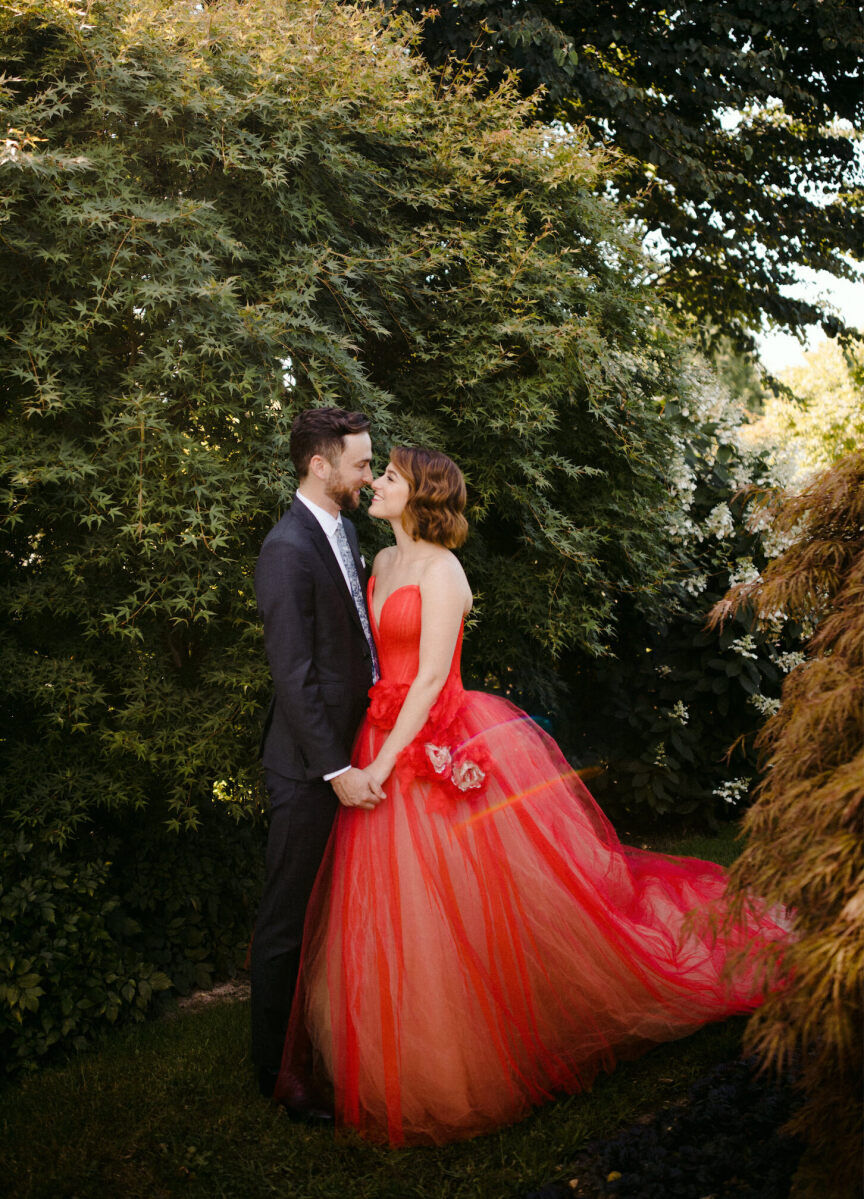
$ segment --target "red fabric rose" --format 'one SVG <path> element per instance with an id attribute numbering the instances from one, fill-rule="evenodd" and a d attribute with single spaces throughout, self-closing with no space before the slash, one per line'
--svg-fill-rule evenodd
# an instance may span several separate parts
<path id="1" fill-rule="evenodd" d="M 369 720 L 373 725 L 385 729 L 391 729 L 396 722 L 410 684 L 387 681 L 381 678 L 369 691 L 370 703 L 367 714 Z"/>
<path id="2" fill-rule="evenodd" d="M 460 724 L 459 715 L 465 703 L 465 693 L 458 681 L 452 680 L 446 684 L 430 711 L 428 719 L 418 735 L 402 750 L 397 759 L 396 772 L 401 788 L 408 789 L 420 778 L 431 783 L 428 805 L 429 811 L 445 811 L 455 802 L 485 794 L 487 777 L 492 765 L 489 753 L 473 739 L 465 740 L 465 730 Z M 395 725 L 410 684 L 380 680 L 369 690 L 370 704 L 367 717 L 374 726 L 387 730 Z"/>
<path id="3" fill-rule="evenodd" d="M 422 741 L 418 738 L 404 749 L 397 760 L 397 776 L 401 787 L 408 790 L 419 778 L 430 783 L 427 811 L 447 812 L 455 801 L 477 798 L 485 794 L 489 774 L 493 767 L 491 756 L 475 739 L 448 745 Z"/>

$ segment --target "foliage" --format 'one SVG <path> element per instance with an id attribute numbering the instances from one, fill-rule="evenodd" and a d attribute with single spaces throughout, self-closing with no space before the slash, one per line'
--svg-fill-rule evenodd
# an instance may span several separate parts
<path id="1" fill-rule="evenodd" d="M 106 1025 L 132 1018 L 140 1021 L 159 993 L 171 989 L 183 994 L 236 970 L 248 942 L 261 848 L 248 826 L 239 826 L 224 812 L 215 811 L 195 833 L 176 836 L 139 827 L 125 828 L 125 835 L 95 845 L 92 838 L 61 851 L 24 840 L 0 841 L 0 1059 L 8 1073 L 31 1067 L 59 1048 L 82 1048 Z"/>
<path id="2" fill-rule="evenodd" d="M 568 643 L 596 649 L 609 640 L 614 590 L 647 584 L 661 568 L 662 462 L 669 438 L 652 396 L 674 393 L 677 355 L 650 308 L 639 252 L 597 191 L 611 164 L 575 135 L 553 137 L 528 125 L 529 107 L 506 88 L 480 102 L 467 79 L 454 75 L 443 93 L 369 11 L 269 1 L 211 8 L 144 0 L 90 4 L 86 17 L 64 0 L 7 5 L 0 18 L 5 116 L 12 131 L 4 153 L 2 358 L 7 387 L 2 413 L 4 549 L 0 603 L 11 634 L 0 653 L 10 688 L 2 709 L 4 804 L 14 820 L 59 843 L 105 811 L 143 811 L 174 828 L 193 826 L 219 779 L 238 795 L 254 784 L 255 740 L 268 685 L 250 579 L 257 547 L 292 489 L 285 444 L 293 413 L 307 404 L 336 402 L 370 411 L 380 448 L 393 439 L 427 441 L 451 451 L 469 475 L 475 536 L 467 556 L 485 594 L 471 653 L 480 673 L 512 671 L 535 691 L 549 685 L 552 656 Z"/>
<path id="3" fill-rule="evenodd" d="M 726 819 L 748 792 L 756 767 L 752 741 L 765 716 L 778 706 L 782 677 L 797 661 L 800 629 L 794 622 L 778 621 L 763 633 L 745 608 L 720 632 L 705 629 L 707 613 L 736 579 L 757 577 L 779 547 L 768 530 L 749 520 L 739 490 L 752 484 L 769 485 L 779 481 L 764 452 L 751 451 L 741 440 L 743 413 L 717 378 L 705 366 L 694 362 L 683 377 L 681 399 L 666 403 L 664 415 L 673 431 L 674 450 L 667 470 L 676 501 L 666 532 L 676 566 L 656 595 L 620 598 L 614 657 L 594 661 L 575 656 L 568 662 L 574 697 L 572 743 L 582 761 L 598 761 L 599 771 L 590 784 L 616 819 L 631 829 L 668 818 L 708 821 Z M 731 759 L 726 752 L 735 741 L 739 745 Z"/>
<path id="4" fill-rule="evenodd" d="M 671 437 L 655 396 L 675 396 L 680 352 L 653 307 L 641 252 L 603 192 L 615 169 L 612 157 L 588 150 L 583 134 L 541 130 L 511 83 L 480 100 L 471 77 L 458 73 L 436 83 L 408 50 L 408 36 L 382 26 L 374 10 L 266 0 L 209 7 L 156 0 L 18 0 L 0 9 L 3 117 L 0 265 L 6 282 L 0 326 L 3 553 L 0 557 L 1 671 L 8 685 L 0 705 L 2 835 L 13 844 L 22 830 L 51 878 L 81 860 L 96 872 L 87 920 L 107 922 L 133 902 L 126 886 L 140 886 L 141 936 L 92 964 L 97 977 L 157 968 L 181 983 L 196 957 L 194 916 L 179 905 L 190 866 L 159 874 L 159 831 L 193 832 L 217 804 L 254 806 L 259 786 L 255 750 L 270 683 L 254 608 L 252 571 L 259 544 L 293 490 L 286 443 L 293 415 L 303 406 L 333 403 L 369 411 L 380 451 L 396 440 L 432 443 L 452 453 L 470 478 L 473 530 L 465 564 L 482 592 L 468 653 L 476 674 L 547 697 L 554 691 L 554 659 L 566 645 L 598 653 L 613 637 L 616 593 L 653 586 L 663 569 L 664 464 Z M 153 943 L 158 906 L 168 908 L 166 943 Z M 108 861 L 127 863 L 123 887 L 103 872 Z M 241 894 L 225 889 L 244 919 L 250 883 Z M 367 557 L 384 531 L 363 527 Z M 209 943 L 204 961 L 216 961 L 224 948 Z"/>
<path id="5" fill-rule="evenodd" d="M 147 1008 L 153 993 L 168 988 L 171 980 L 118 941 L 113 930 L 124 921 L 116 895 L 105 892 L 109 863 L 101 861 L 65 865 L 56 854 L 41 855 L 34 861 L 33 846 L 21 839 L 13 846 L 3 846 L 0 903 L 0 954 L 3 970 L 0 986 L 0 1059 L 10 1071 L 45 1055 L 61 1041 L 78 1047 L 105 1021 L 113 1023 L 123 1012 L 139 1015 Z"/>
<path id="6" fill-rule="evenodd" d="M 751 357 L 740 352 L 729 338 L 723 337 L 714 345 L 711 355 L 711 364 L 718 377 L 747 413 L 754 419 L 763 412 L 770 395 L 762 366 Z"/>
<path id="7" fill-rule="evenodd" d="M 862 80 L 864 37 L 858 6 L 846 0 L 766 0 L 755 7 L 722 0 L 693 0 L 668 8 L 641 0 L 570 4 L 554 0 L 472 0 L 429 5 L 421 0 L 382 0 L 386 7 L 418 18 L 428 9 L 418 48 L 436 68 L 453 56 L 482 68 L 491 88 L 510 70 L 517 70 L 524 95 L 543 87 L 541 117 L 587 126 L 598 145 L 617 147 L 632 161 L 628 172 L 615 181 L 616 192 L 664 249 L 658 279 L 670 301 L 695 318 L 696 332 L 754 330 L 767 320 L 791 328 L 820 320 L 832 333 L 840 323 L 829 310 L 782 294 L 802 265 L 852 279 L 864 244 L 864 214 L 859 143 L 864 107 Z"/>
<path id="8" fill-rule="evenodd" d="M 827 467 L 864 444 L 864 354 L 859 350 L 848 349 L 844 352 L 836 343 L 827 342 L 805 355 L 803 364 L 781 372 L 780 381 L 792 393 L 772 396 L 765 405 L 763 414 L 747 431 L 748 439 L 753 446 L 782 446 L 786 455 L 791 455 L 800 475 Z"/>
<path id="9" fill-rule="evenodd" d="M 859 450 L 813 478 L 800 493 L 765 499 L 775 527 L 794 538 L 784 553 L 767 567 L 761 581 L 740 582 L 713 611 L 718 624 L 747 605 L 764 626 L 778 609 L 807 616 L 815 623 L 806 658 L 785 680 L 780 708 L 757 739 L 767 768 L 744 824 L 749 844 L 730 874 L 738 909 L 753 893 L 792 912 L 797 939 L 784 951 L 785 988 L 770 995 L 748 1024 L 746 1042 L 769 1065 L 782 1069 L 790 1060 L 799 1063 L 807 1100 L 793 1124 L 808 1137 L 813 1153 L 802 1168 L 798 1194 L 820 1195 L 819 1156 L 831 1157 L 833 1195 L 856 1195 L 860 1177 L 862 1054 L 862 979 L 864 975 L 864 853 L 860 834 L 864 801 L 864 456 Z"/>
<path id="10" fill-rule="evenodd" d="M 162 829 L 149 829 L 143 820 L 138 838 L 134 824 L 124 821 L 122 838 L 116 838 L 111 871 L 124 908 L 137 926 L 130 941 L 144 957 L 170 976 L 173 989 L 180 994 L 211 986 L 214 980 L 234 973 L 248 949 L 263 866 L 264 838 L 261 822 L 237 819 L 218 805 L 202 812 L 202 822 L 196 830 L 176 836 Z"/>

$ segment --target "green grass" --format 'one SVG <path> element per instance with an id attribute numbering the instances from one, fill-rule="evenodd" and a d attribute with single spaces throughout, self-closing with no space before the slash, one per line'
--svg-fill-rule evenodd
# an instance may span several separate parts
<path id="1" fill-rule="evenodd" d="M 617 1128 L 680 1097 L 690 1083 L 715 1063 L 737 1055 L 743 1019 L 710 1027 L 682 1041 L 664 1045 L 598 1081 L 591 1092 L 548 1105 L 520 1123 L 489 1136 L 436 1149 L 389 1150 L 365 1144 L 358 1137 L 294 1124 L 256 1094 L 248 1054 L 248 1007 L 244 1001 L 176 1012 L 160 1020 L 112 1032 L 92 1051 L 6 1087 L 0 1096 L 0 1187 L 7 1199 L 156 1199 L 172 1196 L 242 1199 L 476 1199 L 510 1199 L 554 1179 L 567 1177 L 567 1163 L 585 1141 L 613 1134 Z M 736 849 L 731 836 L 655 846 L 678 853 L 731 861 Z"/>
<path id="2" fill-rule="evenodd" d="M 714 862 L 727 867 L 738 857 L 743 847 L 743 842 L 739 838 L 739 826 L 735 824 L 727 824 L 717 834 L 701 833 L 692 833 L 685 836 L 664 836 L 644 837 L 632 840 L 632 844 L 658 852 L 673 854 L 677 856 L 694 857 Z"/>

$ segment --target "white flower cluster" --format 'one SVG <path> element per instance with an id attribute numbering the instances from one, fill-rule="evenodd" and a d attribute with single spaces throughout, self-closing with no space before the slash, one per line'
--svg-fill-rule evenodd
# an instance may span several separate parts
<path id="1" fill-rule="evenodd" d="M 780 707 L 780 699 L 766 697 L 757 692 L 748 697 L 748 702 L 757 709 L 762 716 L 767 718 L 776 714 Z"/>
<path id="2" fill-rule="evenodd" d="M 702 573 L 690 576 L 683 580 L 683 585 L 686 591 L 691 595 L 695 597 L 701 594 L 707 586 L 708 580 L 705 574 Z"/>
<path id="3" fill-rule="evenodd" d="M 729 804 L 735 804 L 748 792 L 751 782 L 750 777 L 742 777 L 734 779 L 727 780 L 718 788 L 711 793 Z"/>
<path id="4" fill-rule="evenodd" d="M 707 363 L 694 358 L 679 380 L 681 387 L 681 407 L 684 415 L 700 423 L 710 421 L 725 433 L 735 428 L 740 422 L 742 414 L 740 406 L 731 399 L 728 391 Z"/>
<path id="5" fill-rule="evenodd" d="M 705 571 L 680 580 L 681 587 L 695 600 L 707 590 L 709 578 L 719 576 L 721 587 L 724 574 L 728 572 L 729 586 L 761 582 L 761 574 L 752 556 L 745 556 L 729 561 L 737 523 L 728 502 L 716 503 L 705 519 L 696 520 L 694 508 L 699 481 L 707 467 L 725 471 L 731 487 L 738 491 L 754 483 L 783 487 L 788 481 L 778 463 L 766 458 L 764 444 L 753 440 L 744 409 L 705 361 L 693 358 L 679 375 L 676 402 L 687 424 L 675 430 L 667 471 L 673 501 L 666 521 L 670 536 L 683 548 L 700 557 Z M 747 505 L 747 528 L 759 537 L 760 549 L 769 559 L 777 556 L 795 540 L 796 531 L 781 534 L 775 531 L 769 509 L 755 505 Z M 786 613 L 778 612 L 766 621 L 766 630 L 778 637 L 786 621 Z M 744 657 L 759 658 L 754 646 L 747 641 L 739 650 Z M 687 425 L 697 434 L 691 442 Z"/>
<path id="6" fill-rule="evenodd" d="M 668 714 L 673 720 L 682 725 L 686 725 L 689 719 L 689 711 L 683 701 L 678 700 Z"/>
<path id="7" fill-rule="evenodd" d="M 754 636 L 749 633 L 731 643 L 730 647 L 738 656 L 754 660 L 758 660 L 758 654 L 756 651 L 756 644 Z"/>
<path id="8" fill-rule="evenodd" d="M 761 541 L 763 550 L 769 559 L 776 558 L 797 540 L 796 531 L 779 531 L 769 527 L 762 534 Z"/>
<path id="9" fill-rule="evenodd" d="M 752 558 L 748 556 L 743 556 L 736 559 L 733 569 L 729 574 L 729 586 L 733 587 L 739 584 L 748 584 L 757 582 L 761 580 L 761 573 L 755 565 Z"/>
<path id="10" fill-rule="evenodd" d="M 740 490 L 749 486 L 753 481 L 755 457 L 741 438 L 741 427 L 732 431 L 729 441 L 735 445 L 740 457 L 733 459 L 728 465 L 735 489 Z"/>
<path id="11" fill-rule="evenodd" d="M 676 541 L 685 543 L 692 538 L 702 540 L 701 532 L 683 509 L 676 508 L 672 510 L 667 521 L 667 528 L 671 537 Z"/>
<path id="12" fill-rule="evenodd" d="M 614 372 L 615 377 L 630 379 L 634 376 L 638 376 L 642 381 L 642 385 L 646 386 L 652 383 L 657 384 L 661 373 L 661 365 L 652 357 L 629 350 L 616 350 L 608 356 L 605 362 L 607 370 Z"/>
<path id="13" fill-rule="evenodd" d="M 797 447 L 793 438 L 785 438 L 766 436 L 767 428 L 766 415 L 754 422 L 742 424 L 736 432 L 736 438 L 741 449 L 749 457 L 755 457 L 761 453 L 766 455 L 774 485 L 784 489 L 793 488 L 798 490 L 807 474 L 806 467 L 799 447 Z M 773 406 L 773 401 L 769 401 L 769 408 Z"/>
<path id="14" fill-rule="evenodd" d="M 697 484 L 696 474 L 686 460 L 686 447 L 684 441 L 679 437 L 673 437 L 674 452 L 669 464 L 669 479 L 674 493 L 682 509 L 687 510 L 691 507 Z"/>
<path id="15" fill-rule="evenodd" d="M 787 674 L 806 661 L 806 657 L 804 653 L 799 651 L 788 651 L 778 654 L 774 659 L 775 663 L 782 672 Z"/>
<path id="16" fill-rule="evenodd" d="M 714 535 L 719 539 L 723 539 L 731 535 L 734 531 L 734 522 L 731 511 L 724 501 L 714 507 L 704 523 L 702 531 L 703 535 Z"/>
<path id="17" fill-rule="evenodd" d="M 748 509 L 747 526 L 750 531 L 756 533 L 765 531 L 770 528 L 772 521 L 771 513 L 769 508 L 762 504 L 754 504 Z"/>
<path id="18" fill-rule="evenodd" d="M 783 531 L 773 528 L 773 519 L 770 509 L 763 505 L 755 505 L 750 508 L 747 520 L 748 529 L 752 532 L 761 534 L 761 542 L 763 550 L 769 559 L 773 559 L 798 540 L 801 531 L 800 524 L 788 531 Z"/>
<path id="19" fill-rule="evenodd" d="M 733 400 L 726 388 L 704 362 L 693 360 L 679 381 L 680 387 L 677 399 L 682 415 L 696 426 L 710 424 L 713 431 L 711 444 L 701 450 L 709 467 L 714 463 L 721 448 L 730 445 L 736 451 L 728 465 L 735 488 L 742 487 L 751 482 L 755 455 L 741 444 L 737 433 L 745 414 L 739 404 Z M 687 460 L 688 446 L 684 439 L 678 436 L 673 439 L 674 450 L 667 471 L 676 504 L 670 518 L 670 531 L 675 538 L 682 541 L 693 539 L 701 541 L 711 534 L 721 539 L 731 535 L 734 522 L 726 504 L 718 505 L 701 528 L 692 520 L 691 511 L 698 481 L 696 470 Z"/>

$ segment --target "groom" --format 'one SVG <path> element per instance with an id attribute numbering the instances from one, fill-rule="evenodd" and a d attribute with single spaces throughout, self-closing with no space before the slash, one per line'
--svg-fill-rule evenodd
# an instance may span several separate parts
<path id="1" fill-rule="evenodd" d="M 252 1051 L 261 1093 L 271 1096 L 277 1079 L 298 971 L 305 911 L 338 806 L 373 808 L 385 793 L 364 771 L 349 765 L 352 743 L 368 702 L 367 692 L 378 674 L 365 600 L 366 573 L 353 524 L 341 517 L 341 509 L 357 509 L 362 487 L 372 484 L 370 423 L 362 413 L 320 407 L 299 414 L 292 428 L 289 448 L 299 484 L 293 505 L 265 538 L 255 571 L 256 595 L 275 692 L 265 723 L 261 756 L 271 803 L 265 884 L 257 919 L 251 954 Z"/>

